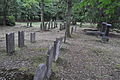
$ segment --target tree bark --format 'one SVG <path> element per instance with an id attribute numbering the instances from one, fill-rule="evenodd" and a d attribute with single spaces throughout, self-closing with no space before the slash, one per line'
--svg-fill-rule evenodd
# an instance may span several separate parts
<path id="1" fill-rule="evenodd" d="M 67 0 L 67 12 L 66 25 L 67 26 L 66 29 L 66 35 L 67 37 L 71 37 L 70 30 L 71 17 L 72 5 L 72 1 L 71 0 Z"/>
<path id="2" fill-rule="evenodd" d="M 44 28 L 44 0 L 41 0 L 41 20 L 42 26 L 42 30 L 46 30 Z"/>
<path id="3" fill-rule="evenodd" d="M 7 2 L 8 1 L 4 0 L 4 4 L 3 15 L 3 25 L 6 26 L 6 22 L 7 12 Z"/>

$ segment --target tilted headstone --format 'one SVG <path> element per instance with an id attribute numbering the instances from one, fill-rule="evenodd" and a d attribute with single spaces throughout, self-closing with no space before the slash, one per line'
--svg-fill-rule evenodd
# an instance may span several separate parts
<path id="1" fill-rule="evenodd" d="M 54 47 L 52 47 L 50 46 L 48 50 L 48 51 L 47 55 L 48 53 L 47 57 L 46 66 L 47 66 L 46 77 L 48 80 L 50 76 L 51 76 L 52 70 L 52 64 L 54 56 L 53 55 Z"/>
<path id="2" fill-rule="evenodd" d="M 35 73 L 34 78 L 34 80 L 44 80 L 45 78 L 45 76 L 47 68 L 45 64 L 40 64 L 38 68 Z"/>
<path id="3" fill-rule="evenodd" d="M 9 33 L 7 34 L 6 35 L 6 50 L 8 54 L 10 54 L 14 52 L 15 50 L 15 42 L 14 33 Z"/>
<path id="4" fill-rule="evenodd" d="M 22 47 L 26 46 L 24 44 L 24 31 L 18 31 L 18 47 L 22 48 Z"/>
<path id="5" fill-rule="evenodd" d="M 54 61 L 58 61 L 57 60 L 59 56 L 60 50 L 60 41 L 58 40 L 56 41 L 54 41 Z"/>
<path id="6" fill-rule="evenodd" d="M 34 33 L 30 33 L 30 42 L 33 43 L 35 42 L 35 31 Z"/>

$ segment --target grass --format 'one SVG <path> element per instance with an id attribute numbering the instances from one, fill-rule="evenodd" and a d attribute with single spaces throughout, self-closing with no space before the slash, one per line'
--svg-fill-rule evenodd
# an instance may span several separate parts
<path id="1" fill-rule="evenodd" d="M 37 66 L 41 63 L 45 63 L 47 55 L 43 54 L 45 55 L 34 56 L 31 58 L 31 62 L 32 61 L 34 66 L 37 67 L 39 67 Z"/>
<path id="2" fill-rule="evenodd" d="M 40 23 L 42 22 L 33 22 L 32 26 L 33 24 L 33 27 L 40 27 Z M 27 22 L 16 22 L 16 24 L 26 26 L 27 24 Z"/>

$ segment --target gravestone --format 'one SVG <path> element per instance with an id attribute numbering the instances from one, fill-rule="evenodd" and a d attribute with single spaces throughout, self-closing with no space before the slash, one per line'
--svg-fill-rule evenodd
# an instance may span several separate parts
<path id="1" fill-rule="evenodd" d="M 27 27 L 29 27 L 29 22 L 27 22 Z"/>
<path id="2" fill-rule="evenodd" d="M 32 22 L 30 22 L 30 27 L 32 27 Z"/>
<path id="3" fill-rule="evenodd" d="M 18 31 L 18 47 L 22 48 L 22 47 L 26 46 L 24 44 L 24 31 Z"/>
<path id="4" fill-rule="evenodd" d="M 6 34 L 6 51 L 8 54 L 12 54 L 15 50 L 15 44 L 14 33 L 10 33 Z"/>
<path id="5" fill-rule="evenodd" d="M 47 30 L 47 23 L 45 23 L 44 30 Z"/>
<path id="6" fill-rule="evenodd" d="M 48 29 L 50 29 L 50 21 L 48 24 Z"/>
<path id="7" fill-rule="evenodd" d="M 42 22 L 40 25 L 40 30 L 44 30 L 42 28 Z"/>
<path id="8" fill-rule="evenodd" d="M 66 42 L 67 35 L 65 30 L 64 41 L 65 44 Z"/>
<path id="9" fill-rule="evenodd" d="M 73 26 L 71 29 L 71 34 L 73 34 Z"/>
<path id="10" fill-rule="evenodd" d="M 52 64 L 54 56 L 53 55 L 54 47 L 52 47 L 50 46 L 48 50 L 47 57 L 46 65 L 47 67 L 46 73 L 46 77 L 48 80 L 51 75 L 52 71 Z"/>
<path id="11" fill-rule="evenodd" d="M 55 22 L 55 28 L 57 28 L 57 22 Z"/>
<path id="12" fill-rule="evenodd" d="M 51 21 L 51 29 L 53 29 L 53 21 Z"/>
<path id="13" fill-rule="evenodd" d="M 109 36 L 109 30 L 111 26 L 112 28 L 112 25 L 110 24 L 106 24 L 107 28 L 106 26 L 105 36 Z"/>
<path id="14" fill-rule="evenodd" d="M 59 56 L 60 50 L 60 41 L 58 40 L 56 41 L 54 41 L 54 61 L 58 61 L 57 60 Z"/>
<path id="15" fill-rule="evenodd" d="M 59 30 L 62 30 L 62 24 L 60 24 Z"/>
<path id="16" fill-rule="evenodd" d="M 76 33 L 77 27 L 76 25 L 74 30 L 75 30 Z"/>
<path id="17" fill-rule="evenodd" d="M 106 28 L 106 24 L 108 24 L 106 22 L 102 22 L 102 27 L 101 32 L 105 32 Z"/>
<path id="18" fill-rule="evenodd" d="M 45 64 L 40 64 L 38 68 L 35 73 L 34 78 L 34 80 L 44 80 L 45 79 L 45 75 L 46 71 L 47 68 Z"/>
<path id="19" fill-rule="evenodd" d="M 34 33 L 30 33 L 30 42 L 33 43 L 35 42 L 35 31 Z"/>
<path id="20" fill-rule="evenodd" d="M 62 46 L 62 42 L 64 37 L 60 37 L 62 38 L 56 38 L 56 41 L 60 41 L 60 49 Z"/>

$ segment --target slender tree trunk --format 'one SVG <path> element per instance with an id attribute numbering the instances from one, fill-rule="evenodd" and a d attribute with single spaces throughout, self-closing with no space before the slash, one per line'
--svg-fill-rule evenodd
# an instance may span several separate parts
<path id="1" fill-rule="evenodd" d="M 7 2 L 8 1 L 4 0 L 4 4 L 3 15 L 3 25 L 6 26 L 6 22 L 7 12 Z"/>
<path id="2" fill-rule="evenodd" d="M 41 18 L 42 26 L 42 30 L 44 30 L 44 0 L 41 0 Z"/>
<path id="3" fill-rule="evenodd" d="M 71 0 L 67 0 L 67 16 L 66 20 L 67 18 L 66 23 L 66 27 L 67 25 L 66 30 L 66 35 L 67 37 L 71 37 L 70 30 L 71 17 L 72 4 L 72 1 Z"/>

